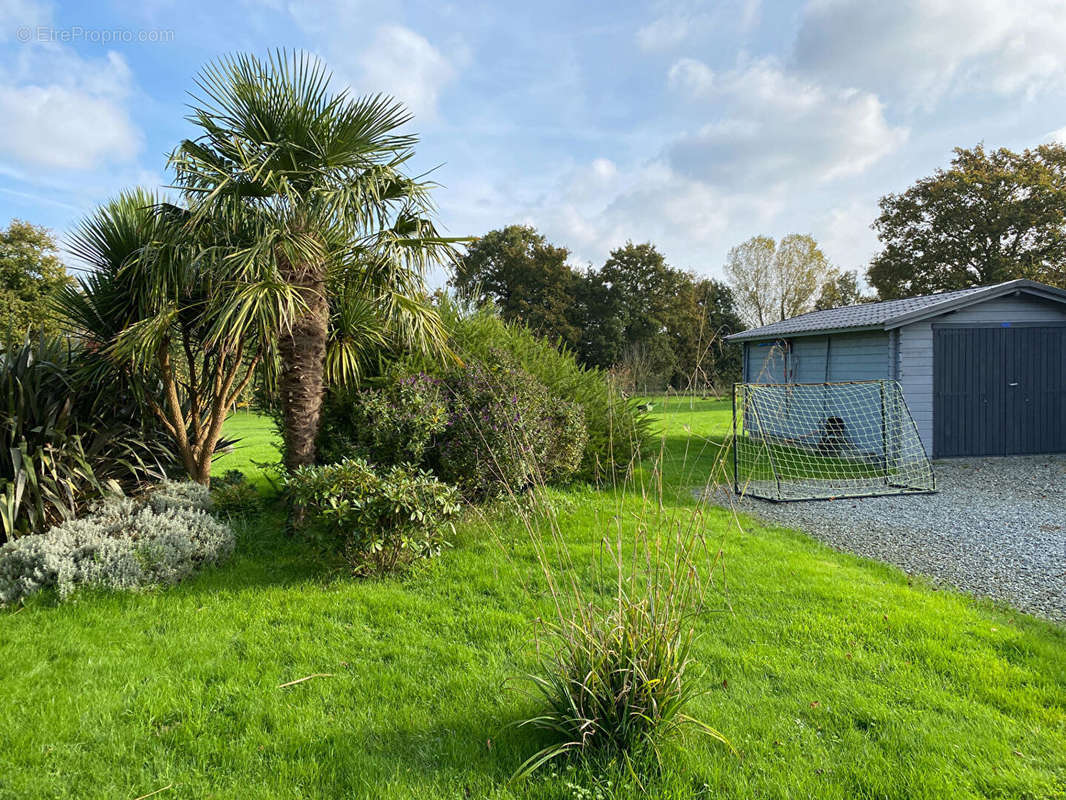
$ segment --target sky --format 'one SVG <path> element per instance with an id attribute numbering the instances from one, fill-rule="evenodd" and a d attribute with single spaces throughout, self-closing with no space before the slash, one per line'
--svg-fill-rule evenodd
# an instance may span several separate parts
<path id="1" fill-rule="evenodd" d="M 451 236 L 474 236 L 511 223 L 531 224 L 572 253 L 573 266 L 596 266 L 626 240 L 654 242 L 673 266 L 720 278 L 728 248 L 756 234 L 811 233 L 837 268 L 862 270 L 878 247 L 872 224 L 880 198 L 949 163 L 955 146 L 1026 148 L 1066 136 L 1066 2 L 1059 0 L 852 0 L 676 2 L 503 2 L 389 2 L 201 0 L 76 3 L 0 0 L 0 226 L 13 216 L 52 228 L 61 239 L 86 214 L 127 186 L 167 186 L 166 154 L 196 130 L 185 118 L 196 74 L 205 64 L 237 50 L 263 55 L 276 47 L 311 51 L 331 68 L 336 88 L 394 94 L 415 113 L 409 128 L 420 135 L 414 168 L 433 171 L 440 223 Z"/>

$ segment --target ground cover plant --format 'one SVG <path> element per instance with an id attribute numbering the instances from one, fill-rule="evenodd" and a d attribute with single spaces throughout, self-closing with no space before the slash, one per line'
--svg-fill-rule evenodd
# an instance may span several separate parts
<path id="1" fill-rule="evenodd" d="M 221 563 L 234 551 L 233 531 L 207 513 L 212 501 L 205 487 L 196 483 L 170 481 L 161 484 L 142 498 L 109 497 L 84 516 L 62 522 L 41 534 L 24 536 L 0 547 L 0 604 L 13 605 L 40 591 L 55 590 L 63 600 L 81 588 L 134 589 L 178 583 L 206 565 Z"/>
<path id="2" fill-rule="evenodd" d="M 399 578 L 355 581 L 309 557 L 308 544 L 284 535 L 284 510 L 276 504 L 255 517 L 233 523 L 238 546 L 231 562 L 164 591 L 141 595 L 97 593 L 57 607 L 44 595 L 0 616 L 0 798 L 135 797 L 164 788 L 161 797 L 267 798 L 396 797 L 580 798 L 594 796 L 903 798 L 1060 797 L 1066 789 L 1066 637 L 1062 627 L 931 586 L 885 566 L 837 553 L 794 531 L 758 525 L 711 506 L 699 511 L 722 552 L 726 589 L 716 584 L 715 602 L 697 617 L 692 658 L 700 683 L 688 713 L 724 733 L 742 757 L 691 730 L 664 743 L 663 770 L 639 786 L 624 774 L 559 762 L 522 781 L 509 780 L 524 760 L 551 740 L 510 724 L 540 713 L 541 702 L 512 690 L 516 677 L 539 672 L 530 622 L 553 611 L 528 535 L 511 507 L 499 506 L 457 524 L 453 547 Z M 690 514 L 731 423 L 728 401 L 653 398 L 664 507 Z M 584 486 L 547 491 L 576 565 L 594 563 L 612 516 L 640 510 L 642 498 Z M 242 441 L 216 467 L 219 473 L 240 463 L 252 473 L 274 434 L 268 419 L 238 413 Z M 568 575 L 587 586 L 590 576 L 579 568 Z"/>

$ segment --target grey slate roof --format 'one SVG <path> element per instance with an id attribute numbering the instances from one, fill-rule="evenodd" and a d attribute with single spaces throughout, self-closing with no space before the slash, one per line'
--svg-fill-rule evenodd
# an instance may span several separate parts
<path id="1" fill-rule="evenodd" d="M 808 313 L 772 324 L 730 335 L 727 340 L 740 341 L 805 335 L 832 331 L 857 330 L 888 330 L 903 324 L 939 315 L 958 308 L 1018 291 L 1066 303 L 1066 291 L 1028 280 L 1021 279 L 988 286 L 978 287 L 911 298 L 850 306 Z"/>

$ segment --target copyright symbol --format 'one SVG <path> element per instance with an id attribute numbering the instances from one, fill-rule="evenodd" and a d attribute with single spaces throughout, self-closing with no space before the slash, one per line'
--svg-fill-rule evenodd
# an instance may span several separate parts
<path id="1" fill-rule="evenodd" d="M 32 29 L 28 26 L 22 26 L 17 29 L 16 36 L 19 42 L 25 43 L 30 41 L 32 34 Z"/>

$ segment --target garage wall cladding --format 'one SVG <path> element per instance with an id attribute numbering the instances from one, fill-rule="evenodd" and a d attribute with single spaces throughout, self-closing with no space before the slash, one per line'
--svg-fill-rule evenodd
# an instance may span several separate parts
<path id="1" fill-rule="evenodd" d="M 776 342 L 750 342 L 745 349 L 745 381 L 761 383 L 812 383 L 885 379 L 894 377 L 890 369 L 890 335 L 883 332 L 863 332 L 804 336 Z"/>
<path id="2" fill-rule="evenodd" d="M 760 383 L 810 383 L 888 379 L 898 380 L 927 452 L 937 457 L 1066 451 L 1066 376 L 1066 343 L 1066 302 L 1024 294 L 1010 294 L 887 330 L 847 331 L 794 335 L 781 339 L 744 342 L 744 381 Z M 934 343 L 935 331 L 971 331 L 943 335 L 938 345 Z M 980 333 L 988 330 L 1018 331 L 1022 333 Z M 1008 389 L 1020 389 L 1016 397 L 1003 394 Z M 934 364 L 944 366 L 934 377 Z M 966 373 L 969 383 L 958 383 Z"/>

